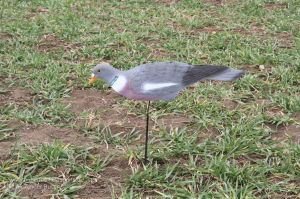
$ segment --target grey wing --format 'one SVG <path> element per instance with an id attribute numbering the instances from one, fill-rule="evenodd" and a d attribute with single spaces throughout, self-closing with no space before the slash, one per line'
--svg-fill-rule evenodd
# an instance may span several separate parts
<path id="1" fill-rule="evenodd" d="M 175 98 L 178 94 L 184 87 L 182 83 L 183 76 L 190 66 L 190 65 L 184 63 L 176 62 L 158 62 L 156 63 L 144 64 L 136 67 L 126 72 L 131 78 L 133 88 L 138 91 L 146 95 L 153 96 L 160 96 L 161 99 L 168 100 Z M 163 84 L 167 85 L 170 84 L 169 86 L 158 88 L 160 89 L 151 89 L 147 90 L 143 87 L 148 84 Z"/>
<path id="2" fill-rule="evenodd" d="M 136 80 L 141 79 L 142 81 L 153 82 L 178 82 L 182 81 L 183 77 L 183 76 L 188 70 L 191 66 L 191 65 L 185 63 L 177 62 L 154 62 L 156 63 L 152 63 L 140 65 L 132 69 L 127 71 L 129 73 L 139 75 L 140 77 L 135 76 Z"/>
<path id="3" fill-rule="evenodd" d="M 244 75 L 244 71 L 240 70 L 233 69 L 226 66 L 216 65 L 191 65 L 184 75 L 182 81 L 184 85 L 188 85 L 196 82 L 202 80 L 212 80 L 227 81 L 231 81 L 236 79 Z"/>

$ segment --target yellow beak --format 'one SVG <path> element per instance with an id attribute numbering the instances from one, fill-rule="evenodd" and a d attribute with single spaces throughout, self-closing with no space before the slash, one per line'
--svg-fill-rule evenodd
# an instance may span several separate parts
<path id="1" fill-rule="evenodd" d="M 89 79 L 89 85 L 93 84 L 97 79 L 96 76 L 95 77 L 93 73 L 92 75 Z"/>

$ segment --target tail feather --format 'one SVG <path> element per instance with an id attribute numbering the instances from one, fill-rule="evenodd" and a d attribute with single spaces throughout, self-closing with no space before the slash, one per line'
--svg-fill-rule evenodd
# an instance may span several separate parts
<path id="1" fill-rule="evenodd" d="M 234 80 L 244 75 L 244 71 L 240 70 L 232 69 L 228 67 L 224 66 L 216 65 L 193 65 L 192 67 L 187 70 L 183 78 L 183 83 L 184 85 L 188 85 L 196 82 L 202 80 L 210 80 L 229 81 Z"/>
<path id="2" fill-rule="evenodd" d="M 229 68 L 227 69 L 222 72 L 209 76 L 203 79 L 208 80 L 212 80 L 227 81 L 231 81 L 243 76 L 244 75 L 244 71 L 240 70 L 238 70 Z"/>

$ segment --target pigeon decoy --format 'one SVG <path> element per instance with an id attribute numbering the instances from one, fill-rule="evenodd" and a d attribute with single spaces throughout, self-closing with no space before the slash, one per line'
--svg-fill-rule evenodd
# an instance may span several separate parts
<path id="1" fill-rule="evenodd" d="M 172 100 L 185 88 L 189 85 L 201 80 L 208 80 L 231 81 L 243 76 L 244 72 L 243 70 L 238 70 L 219 65 L 194 65 L 178 62 L 154 62 L 140 65 L 126 71 L 122 71 L 107 64 L 97 64 L 92 70 L 92 76 L 89 81 L 90 84 L 94 83 L 98 77 L 106 81 L 109 86 L 118 93 L 130 99 L 148 101 L 146 116 L 146 128 L 145 151 L 145 156 L 144 161 L 147 162 L 148 135 L 149 111 L 150 101 L 159 100 L 163 100 L 167 101 Z"/>

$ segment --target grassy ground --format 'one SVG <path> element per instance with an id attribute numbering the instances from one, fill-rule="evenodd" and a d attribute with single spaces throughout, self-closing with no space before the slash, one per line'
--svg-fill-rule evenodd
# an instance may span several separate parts
<path id="1" fill-rule="evenodd" d="M 24 1 L 1 1 L 0 34 L 0 189 L 0 198 L 174 198 L 300 198 L 300 88 L 300 0 L 283 0 L 219 1 L 215 0 L 149 1 L 81 1 L 74 0 Z M 126 100 L 110 91 L 99 81 L 91 88 L 87 83 L 91 68 L 98 62 L 108 62 L 118 68 L 125 69 L 146 62 L 168 60 L 197 63 L 221 64 L 244 69 L 248 72 L 245 77 L 233 83 L 206 82 L 189 88 L 171 103 L 154 102 L 151 109 L 151 134 L 150 155 L 152 163 L 143 167 L 140 162 L 143 155 L 143 136 L 145 103 Z"/>

